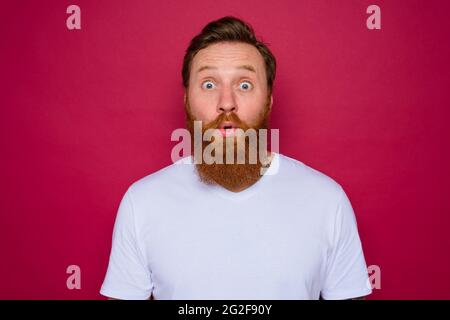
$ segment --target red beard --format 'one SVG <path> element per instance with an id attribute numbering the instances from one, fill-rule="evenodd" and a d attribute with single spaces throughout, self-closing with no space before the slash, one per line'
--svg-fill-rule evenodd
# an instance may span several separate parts
<path id="1" fill-rule="evenodd" d="M 208 164 L 203 161 L 196 164 L 196 169 L 199 176 L 200 180 L 207 184 L 211 185 L 218 184 L 231 191 L 240 191 L 255 183 L 260 179 L 262 166 L 267 166 L 268 162 L 268 156 L 265 151 L 261 156 L 257 156 L 256 163 L 250 160 L 250 147 L 256 147 L 255 153 L 261 143 L 259 134 L 257 134 L 257 145 L 249 144 L 249 138 L 245 136 L 245 141 L 241 144 L 236 143 L 238 142 L 234 138 L 234 148 L 228 152 L 233 153 L 233 163 L 227 163 L 226 159 L 227 147 L 227 143 L 223 143 L 223 150 L 219 157 L 223 159 L 222 163 L 216 163 Z M 231 121 L 242 130 L 255 129 L 257 133 L 259 129 L 267 129 L 270 112 L 269 104 L 271 99 L 268 98 L 263 111 L 253 125 L 250 125 L 241 120 L 235 113 L 226 114 L 222 113 L 214 120 L 202 127 L 202 151 L 211 143 L 215 141 L 203 141 L 203 136 L 206 130 L 211 129 L 216 129 L 225 121 Z M 194 137 L 194 121 L 196 120 L 191 113 L 190 107 L 186 98 L 186 107 L 185 105 L 187 127 L 190 132 L 191 136 L 192 155 L 194 155 L 195 144 Z M 238 151 L 239 147 L 244 148 L 245 160 L 245 164 L 237 163 Z"/>

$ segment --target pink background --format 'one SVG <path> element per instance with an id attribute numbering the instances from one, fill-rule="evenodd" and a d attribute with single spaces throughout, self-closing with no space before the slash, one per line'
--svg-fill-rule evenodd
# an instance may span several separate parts
<path id="1" fill-rule="evenodd" d="M 381 289 L 374 292 L 370 299 L 450 298 L 450 204 L 449 199 L 450 163 L 448 119 L 450 115 L 449 28 L 450 2 L 409 0 L 383 1 L 333 0 L 285 1 L 106 1 L 10 1 L 2 4 L 0 24 L 1 42 L 1 129 L 0 276 L 0 298 L 55 299 L 97 299 L 108 261 L 113 223 L 121 196 L 132 182 L 171 163 L 170 152 L 175 143 L 170 141 L 171 131 L 184 125 L 181 74 L 182 57 L 189 41 L 207 22 L 230 14 L 247 20 L 270 46 L 279 61 L 275 86 L 272 127 L 280 129 L 281 153 L 298 159 L 336 179 L 345 188 L 355 210 L 368 264 L 381 267 Z M 365 9 L 372 4 L 380 5 L 382 12 L 382 30 L 367 30 Z M 81 30 L 69 31 L 66 27 L 66 7 L 74 3 L 81 7 Z M 68 290 L 66 268 L 73 263 L 81 267 L 81 290 Z"/>

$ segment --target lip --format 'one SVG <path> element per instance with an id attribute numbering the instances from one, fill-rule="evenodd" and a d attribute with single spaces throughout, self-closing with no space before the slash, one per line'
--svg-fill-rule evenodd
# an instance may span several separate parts
<path id="1" fill-rule="evenodd" d="M 233 122 L 229 121 L 226 121 L 224 122 L 217 128 L 222 129 L 227 129 L 225 128 L 229 127 L 233 129 L 236 129 L 237 127 Z"/>
<path id="2" fill-rule="evenodd" d="M 228 129 L 223 128 L 219 128 L 220 133 L 221 131 L 222 136 L 228 137 L 229 136 L 235 136 L 236 132 L 236 129 L 238 129 L 233 127 L 231 128 L 226 128 Z"/>
<path id="3" fill-rule="evenodd" d="M 237 127 L 233 122 L 229 121 L 224 121 L 218 128 L 222 135 L 222 136 L 226 137 L 231 136 L 235 136 Z"/>

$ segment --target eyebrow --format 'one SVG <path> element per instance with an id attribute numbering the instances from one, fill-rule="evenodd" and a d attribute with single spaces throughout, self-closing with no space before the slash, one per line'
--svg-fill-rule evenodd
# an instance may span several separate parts
<path id="1" fill-rule="evenodd" d="M 235 68 L 237 69 L 241 69 L 248 70 L 248 71 L 256 73 L 256 71 L 254 67 L 250 65 L 242 65 Z M 204 70 L 213 69 L 217 69 L 217 67 L 209 66 L 203 66 L 199 68 L 197 72 L 198 73 Z"/>

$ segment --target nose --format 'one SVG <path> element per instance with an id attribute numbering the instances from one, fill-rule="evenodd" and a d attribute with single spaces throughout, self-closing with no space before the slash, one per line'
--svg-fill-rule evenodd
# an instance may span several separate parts
<path id="1" fill-rule="evenodd" d="M 218 105 L 217 106 L 217 112 L 220 113 L 224 113 L 237 112 L 237 106 L 235 98 L 233 93 L 231 89 L 227 87 L 226 86 L 221 93 Z"/>

